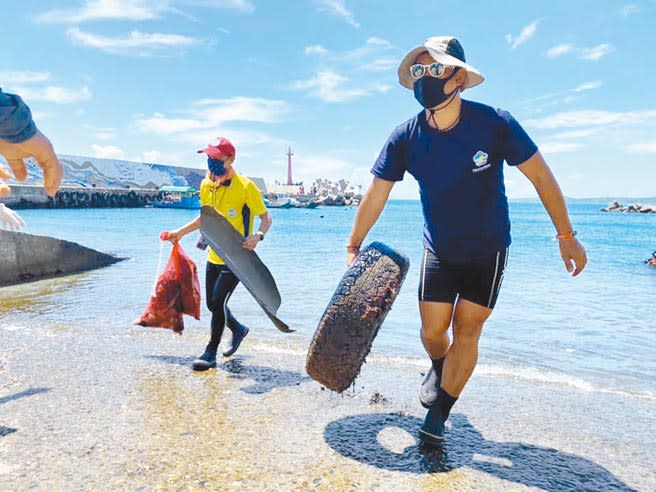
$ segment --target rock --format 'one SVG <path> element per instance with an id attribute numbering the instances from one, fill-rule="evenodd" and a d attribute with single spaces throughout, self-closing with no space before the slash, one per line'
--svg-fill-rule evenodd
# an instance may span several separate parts
<path id="1" fill-rule="evenodd" d="M 40 236 L 18 232 L 0 230 L 0 285 L 11 285 L 61 275 L 100 268 L 125 259 L 90 249 L 75 243 L 46 236 Z"/>

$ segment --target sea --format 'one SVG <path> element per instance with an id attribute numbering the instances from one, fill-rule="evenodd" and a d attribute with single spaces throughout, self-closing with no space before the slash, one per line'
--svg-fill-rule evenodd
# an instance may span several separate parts
<path id="1" fill-rule="evenodd" d="M 643 420 L 656 416 L 656 268 L 643 263 L 656 248 L 656 214 L 626 214 L 601 212 L 606 203 L 569 202 L 570 217 L 589 258 L 583 274 L 573 278 L 565 269 L 548 215 L 538 200 L 510 200 L 512 242 L 503 286 L 494 312 L 486 324 L 480 341 L 479 362 L 473 376 L 497 383 L 499 387 L 550 388 L 568 400 L 552 403 L 581 413 L 582 420 L 567 421 L 572 430 L 592 412 L 591 426 L 615 426 L 621 434 L 623 422 L 630 422 L 638 414 L 643 421 L 627 430 L 633 447 L 642 454 L 635 472 L 644 476 L 636 483 L 656 485 L 656 479 L 644 471 L 656 451 L 654 426 Z M 53 336 L 73 328 L 94 334 L 101 343 L 104 336 L 116 338 L 133 329 L 151 330 L 158 337 L 177 337 L 169 330 L 133 327 L 132 323 L 145 309 L 155 281 L 171 251 L 170 244 L 159 241 L 160 231 L 177 228 L 196 218 L 198 211 L 145 208 L 141 209 L 95 209 L 21 210 L 26 233 L 54 236 L 127 259 L 106 268 L 71 276 L 0 289 L 0 333 L 49 327 Z M 235 316 L 251 328 L 251 349 L 284 354 L 306 352 L 318 323 L 346 268 L 345 246 L 357 209 L 352 207 L 321 207 L 314 209 L 272 209 L 273 226 L 256 251 L 274 275 L 283 301 L 277 315 L 296 331 L 285 335 L 275 328 L 243 287 L 239 286 L 228 303 Z M 408 256 L 411 265 L 399 295 L 378 334 L 368 359 L 416 372 L 429 366 L 419 337 L 420 323 L 417 303 L 423 222 L 420 203 L 414 200 L 390 200 L 365 242 L 380 241 Z M 178 355 L 190 358 L 201 353 L 209 334 L 209 312 L 203 303 L 201 321 L 185 317 L 185 330 L 181 338 L 194 340 L 197 351 Z M 194 247 L 199 233 L 188 234 L 180 243 L 197 264 L 201 282 L 204 286 L 206 253 Z M 608 402 L 608 416 L 597 408 L 577 407 L 576 400 Z M 590 453 L 607 456 L 614 444 L 606 446 L 595 441 L 589 444 Z M 601 436 L 615 436 L 612 428 Z M 628 455 L 622 463 L 633 462 Z"/>
<path id="2" fill-rule="evenodd" d="M 512 242 L 506 274 L 497 306 L 485 326 L 481 341 L 478 371 L 504 377 L 577 387 L 584 391 L 610 392 L 656 401 L 656 361 L 654 323 L 656 319 L 656 268 L 643 264 L 656 248 L 656 214 L 618 214 L 601 212 L 602 203 L 569 203 L 570 217 L 589 256 L 585 271 L 574 279 L 565 269 L 549 218 L 539 201 L 511 201 Z M 170 244 L 159 241 L 159 232 L 179 227 L 196 217 L 196 210 L 144 209 L 99 209 L 21 210 L 26 226 L 23 232 L 65 239 L 128 259 L 112 266 L 47 283 L 48 289 L 28 308 L 0 310 L 0 324 L 34 323 L 34 315 L 58 324 L 91 323 L 108 330 L 123 330 L 144 310 L 158 271 L 162 269 L 170 252 Z M 307 347 L 322 314 L 346 268 L 344 248 L 357 210 L 351 207 L 322 207 L 315 209 L 271 209 L 274 224 L 257 251 L 274 276 L 282 296 L 279 317 L 296 330 L 293 341 Z M 380 241 L 409 256 L 411 266 L 401 290 L 374 343 L 372 355 L 424 360 L 425 356 L 419 337 L 420 324 L 417 303 L 423 220 L 418 200 L 391 200 L 365 242 Z M 280 335 L 241 285 L 229 303 L 236 316 L 253 327 L 262 340 L 280 340 Z M 197 263 L 201 282 L 204 286 L 205 252 L 194 248 L 199 234 L 193 232 L 181 241 L 183 248 Z M 201 335 L 208 330 L 209 313 L 204 305 L 201 321 L 186 318 L 187 330 Z M 21 286 L 18 290 L 32 289 L 39 283 Z M 11 291 L 0 289 L 0 297 L 9 296 Z"/>

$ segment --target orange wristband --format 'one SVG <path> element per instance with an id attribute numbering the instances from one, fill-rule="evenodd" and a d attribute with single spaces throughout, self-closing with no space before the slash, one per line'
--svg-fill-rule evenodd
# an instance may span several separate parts
<path id="1" fill-rule="evenodd" d="M 572 240 L 577 235 L 577 231 L 573 230 L 575 231 L 569 231 L 565 233 L 561 234 L 557 234 L 556 233 L 555 238 L 559 240 Z"/>
<path id="2" fill-rule="evenodd" d="M 357 252 L 360 250 L 360 246 L 348 245 L 346 245 L 347 252 Z"/>

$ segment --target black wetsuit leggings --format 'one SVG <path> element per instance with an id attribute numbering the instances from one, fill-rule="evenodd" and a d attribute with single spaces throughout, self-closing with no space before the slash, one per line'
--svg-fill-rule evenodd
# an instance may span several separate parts
<path id="1" fill-rule="evenodd" d="M 215 349 L 218 347 L 226 323 L 226 319 L 232 318 L 230 311 L 227 307 L 227 303 L 232 293 L 240 281 L 225 265 L 217 265 L 208 262 L 206 268 L 206 301 L 208 309 L 212 312 L 211 325 L 211 337 L 208 345 Z"/>

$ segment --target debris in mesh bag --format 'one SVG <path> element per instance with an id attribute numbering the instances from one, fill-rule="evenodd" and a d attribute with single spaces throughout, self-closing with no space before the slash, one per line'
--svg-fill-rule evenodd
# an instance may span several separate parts
<path id="1" fill-rule="evenodd" d="M 170 329 L 179 334 L 184 331 L 183 314 L 188 314 L 196 319 L 200 319 L 200 285 L 195 264 L 178 243 L 175 243 L 164 271 L 159 275 L 151 298 L 143 314 L 132 323 L 137 325 Z M 164 232 L 161 237 L 165 240 Z"/>

